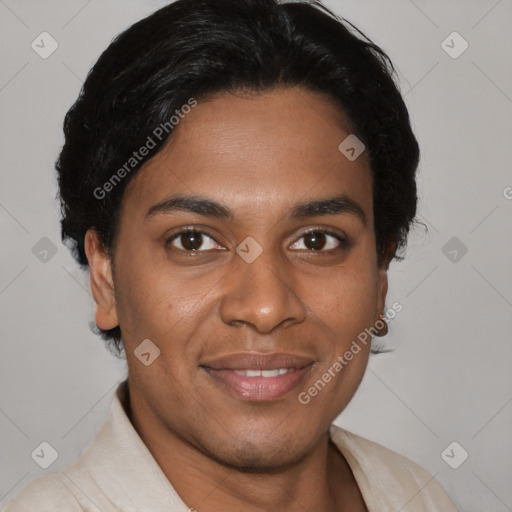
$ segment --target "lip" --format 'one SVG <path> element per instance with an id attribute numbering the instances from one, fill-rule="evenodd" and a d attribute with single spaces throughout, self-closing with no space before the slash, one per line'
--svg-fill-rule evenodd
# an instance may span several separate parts
<path id="1" fill-rule="evenodd" d="M 212 361 L 201 364 L 200 368 L 216 383 L 220 384 L 224 390 L 239 398 L 250 401 L 272 401 L 283 397 L 297 387 L 312 367 L 314 360 L 310 357 L 300 355 L 281 353 L 268 354 L 258 353 L 240 353 L 221 357 Z M 272 377 L 248 377 L 237 374 L 235 370 L 268 370 L 277 368 L 288 368 L 288 373 Z"/>

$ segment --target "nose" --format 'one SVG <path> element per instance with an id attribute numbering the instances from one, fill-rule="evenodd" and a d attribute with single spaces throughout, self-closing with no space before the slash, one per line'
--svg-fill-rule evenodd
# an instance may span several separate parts
<path id="1" fill-rule="evenodd" d="M 278 326 L 282 327 L 299 323 L 305 319 L 307 309 L 294 290 L 294 286 L 290 271 L 286 271 L 286 262 L 280 260 L 269 251 L 264 251 L 253 263 L 248 263 L 241 258 L 236 258 L 232 269 L 227 277 L 229 284 L 222 298 L 220 309 L 222 320 L 230 326 L 248 325 L 261 334 L 272 332 Z"/>

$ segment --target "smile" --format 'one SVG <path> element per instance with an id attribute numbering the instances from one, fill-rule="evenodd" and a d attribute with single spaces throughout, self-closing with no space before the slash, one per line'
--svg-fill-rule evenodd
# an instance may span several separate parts
<path id="1" fill-rule="evenodd" d="M 251 369 L 244 370 L 233 370 L 238 375 L 249 377 L 263 377 L 267 378 L 271 377 L 275 377 L 286 374 L 286 373 L 295 371 L 295 368 L 278 368 L 280 369 L 258 370 L 249 370 Z"/>

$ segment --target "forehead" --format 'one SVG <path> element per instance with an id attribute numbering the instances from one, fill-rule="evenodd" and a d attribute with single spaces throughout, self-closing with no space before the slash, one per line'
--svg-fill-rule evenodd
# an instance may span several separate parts
<path id="1" fill-rule="evenodd" d="M 130 203 L 133 210 L 142 215 L 153 204 L 176 192 L 209 196 L 227 204 L 235 211 L 279 209 L 309 198 L 329 196 L 339 193 L 350 195 L 362 204 L 363 208 L 371 210 L 371 176 L 366 152 L 353 161 L 348 160 L 337 147 L 351 134 L 350 122 L 341 109 L 325 95 L 302 88 L 278 88 L 266 93 L 220 93 L 201 101 L 179 122 L 164 148 L 142 167 L 125 192 L 125 204 Z"/>

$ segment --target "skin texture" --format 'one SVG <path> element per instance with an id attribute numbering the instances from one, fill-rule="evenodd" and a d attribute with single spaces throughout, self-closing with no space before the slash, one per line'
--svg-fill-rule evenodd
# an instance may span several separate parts
<path id="1" fill-rule="evenodd" d="M 377 265 L 372 203 L 371 174 L 365 152 L 352 163 L 337 148 L 351 132 L 343 112 L 324 95 L 294 86 L 260 94 L 222 93 L 201 101 L 179 124 L 167 145 L 145 165 L 126 188 L 113 266 L 101 247 L 93 229 L 86 234 L 86 249 L 91 271 L 91 286 L 97 306 L 96 323 L 105 330 L 121 325 L 129 369 L 130 419 L 160 466 L 186 504 L 202 512 L 219 510 L 346 511 L 367 510 L 344 456 L 329 442 L 328 427 L 353 397 L 364 374 L 369 354 L 369 344 L 305 406 L 298 401 L 298 393 L 307 390 L 350 346 L 359 333 L 376 322 L 383 311 L 387 289 L 387 262 Z M 231 394 L 199 367 L 204 361 L 239 352 L 287 352 L 309 357 L 314 363 L 297 388 L 275 401 L 247 401 Z M 227 206 L 234 214 L 229 220 L 183 211 L 145 216 L 150 207 L 174 193 L 204 197 Z M 297 203 L 333 197 L 342 193 L 360 205 L 367 221 L 350 212 L 293 219 L 289 214 Z M 207 230 L 212 238 L 203 237 L 202 250 L 192 256 L 183 249 L 189 238 L 166 241 L 185 227 Z M 346 248 L 328 233 L 319 250 L 303 232 L 310 228 L 335 229 L 350 240 Z M 250 265 L 235 252 L 236 247 L 249 235 L 264 249 L 261 255 Z M 133 354 L 143 339 L 150 339 L 162 352 L 150 366 L 144 366 Z"/>

